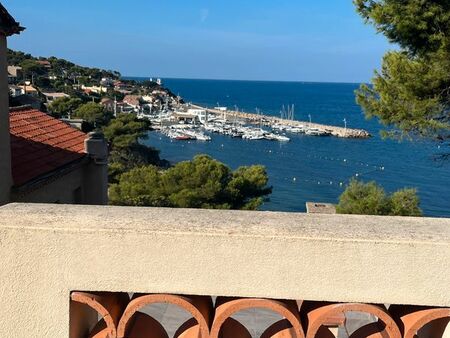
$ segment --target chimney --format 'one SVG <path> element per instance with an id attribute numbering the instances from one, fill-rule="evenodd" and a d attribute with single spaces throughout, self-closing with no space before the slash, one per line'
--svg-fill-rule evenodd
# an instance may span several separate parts
<path id="1" fill-rule="evenodd" d="M 88 134 L 88 138 L 85 139 L 85 152 L 90 155 L 91 158 L 98 164 L 103 164 L 103 162 L 107 164 L 108 150 L 107 143 L 102 132 L 98 131 L 93 131 Z"/>
<path id="2" fill-rule="evenodd" d="M 85 204 L 96 205 L 106 205 L 108 202 L 108 148 L 107 143 L 102 132 L 95 131 L 88 134 L 88 138 L 85 139 L 85 151 L 89 156 L 91 163 L 87 166 L 85 174 L 84 195 Z"/>

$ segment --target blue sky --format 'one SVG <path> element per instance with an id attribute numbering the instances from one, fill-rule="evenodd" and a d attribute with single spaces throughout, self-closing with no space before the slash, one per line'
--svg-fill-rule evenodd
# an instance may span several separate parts
<path id="1" fill-rule="evenodd" d="M 40 0 L 3 0 L 3 4 L 18 21 L 27 28 L 25 32 L 9 40 L 9 47 L 39 56 L 59 56 L 83 65 L 119 70 L 123 75 L 192 78 L 259 80 L 355 82 L 367 81 L 372 77 L 374 69 L 379 68 L 382 56 L 387 50 L 392 48 L 383 36 L 377 35 L 373 27 L 365 25 L 355 11 L 351 0 L 170 0 L 128 0 L 124 1 L 108 0 Z"/>

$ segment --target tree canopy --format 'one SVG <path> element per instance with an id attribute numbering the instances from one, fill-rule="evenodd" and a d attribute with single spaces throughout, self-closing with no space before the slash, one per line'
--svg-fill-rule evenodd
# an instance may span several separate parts
<path id="1" fill-rule="evenodd" d="M 339 203 L 336 208 L 338 213 L 345 214 L 381 215 L 404 216 L 421 216 L 422 212 L 419 206 L 420 202 L 415 189 L 403 189 L 388 195 L 382 187 L 373 182 L 365 183 L 353 179 L 339 198 Z"/>
<path id="2" fill-rule="evenodd" d="M 198 155 L 191 161 L 180 162 L 168 170 L 161 170 L 154 166 L 143 166 L 135 168 L 121 175 L 117 184 L 112 184 L 110 188 L 110 204 L 119 205 L 172 207 L 195 208 L 238 209 L 256 210 L 262 203 L 271 192 L 271 187 L 267 187 L 268 177 L 264 166 L 256 166 L 242 167 L 234 171 L 222 163 L 205 155 Z"/>
<path id="3" fill-rule="evenodd" d="M 74 117 L 82 119 L 89 123 L 94 125 L 101 126 L 105 124 L 108 120 L 105 110 L 103 106 L 97 103 L 93 102 L 89 102 L 82 105 L 77 108 L 74 113 Z"/>
<path id="4" fill-rule="evenodd" d="M 362 107 L 368 117 L 378 117 L 384 125 L 397 127 L 403 135 L 412 136 L 417 135 L 442 139 L 448 138 L 450 133 L 450 1 L 444 0 L 354 0 L 358 13 L 364 18 L 367 23 L 374 25 L 378 32 L 384 34 L 391 42 L 399 45 L 401 50 L 389 52 L 384 56 L 381 71 L 376 71 L 371 85 L 363 84 L 357 92 L 357 101 Z"/>
<path id="5" fill-rule="evenodd" d="M 118 116 L 114 119 L 106 126 L 103 129 L 104 134 L 107 139 L 114 148 L 123 148 L 138 142 L 138 140 L 146 137 L 146 133 L 150 126 L 149 120 L 139 120 L 136 114 L 118 114 Z"/>
<path id="6" fill-rule="evenodd" d="M 48 110 L 53 117 L 60 118 L 67 115 L 72 113 L 79 108 L 82 103 L 82 100 L 78 98 L 64 97 L 63 97 L 55 99 L 51 104 L 48 105 Z"/>
<path id="7" fill-rule="evenodd" d="M 146 120 L 139 120 L 135 114 L 119 114 L 116 118 L 112 119 L 109 124 L 103 127 L 103 132 L 110 145 L 109 166 L 109 181 L 116 184 L 120 175 L 136 167 L 150 164 L 160 166 L 167 166 L 166 162 L 160 159 L 158 150 L 140 143 L 139 141 L 146 138 L 150 123 Z"/>

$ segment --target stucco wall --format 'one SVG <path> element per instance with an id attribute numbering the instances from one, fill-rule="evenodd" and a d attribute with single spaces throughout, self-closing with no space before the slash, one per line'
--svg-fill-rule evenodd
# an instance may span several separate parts
<path id="1" fill-rule="evenodd" d="M 265 297 L 274 298 L 450 306 L 450 219 L 442 219 L 293 214 L 282 213 L 143 208 L 12 204 L 0 208 L 0 301 L 0 337 L 69 337 L 69 294 L 71 290 L 145 292 L 208 295 Z"/>
<path id="2" fill-rule="evenodd" d="M 77 204 L 102 205 L 107 204 L 107 165 L 95 165 L 92 160 L 87 159 L 78 164 L 70 171 L 64 174 L 58 175 L 41 184 L 34 186 L 26 186 L 19 190 L 13 190 L 11 197 L 11 201 L 15 202 L 30 203 L 44 203 Z"/>
<path id="3" fill-rule="evenodd" d="M 56 178 L 54 178 L 47 182 L 34 188 L 30 187 L 24 191 L 17 191 L 12 193 L 11 200 L 15 202 L 41 203 L 80 204 L 84 204 L 85 198 L 84 196 L 85 192 L 85 180 L 87 164 L 81 164 L 72 171 Z"/>

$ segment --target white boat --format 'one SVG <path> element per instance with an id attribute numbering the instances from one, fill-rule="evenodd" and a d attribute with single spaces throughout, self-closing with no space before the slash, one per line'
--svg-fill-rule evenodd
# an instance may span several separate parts
<path id="1" fill-rule="evenodd" d="M 242 136 L 243 139 L 254 140 L 260 140 L 265 139 L 265 133 L 259 130 L 253 130 L 251 131 L 246 131 Z"/>
<path id="2" fill-rule="evenodd" d="M 276 140 L 282 142 L 289 142 L 290 140 L 290 138 L 282 135 L 276 135 Z"/>
<path id="3" fill-rule="evenodd" d="M 193 139 L 203 141 L 210 141 L 211 139 L 211 137 L 199 131 L 187 130 L 185 130 L 184 133 L 185 134 Z"/>
<path id="4" fill-rule="evenodd" d="M 174 131 L 172 130 L 167 133 L 167 136 L 172 139 L 179 140 L 183 140 L 183 141 L 187 140 L 191 140 L 192 138 L 192 137 L 186 134 L 180 132 Z"/>
<path id="5" fill-rule="evenodd" d="M 283 142 L 289 142 L 290 140 L 291 139 L 287 137 L 282 135 L 271 133 L 269 133 L 265 135 L 265 137 L 267 140 L 271 140 Z"/>
<path id="6" fill-rule="evenodd" d="M 305 134 L 309 136 L 326 136 L 331 135 L 328 132 L 321 130 L 317 128 L 310 128 L 306 130 L 305 129 Z"/>
<path id="7" fill-rule="evenodd" d="M 211 137 L 202 133 L 197 133 L 195 137 L 196 137 L 197 140 L 204 141 L 211 141 Z"/>
<path id="8" fill-rule="evenodd" d="M 305 133 L 305 129 L 303 127 L 299 126 L 300 127 L 287 127 L 286 130 L 287 132 L 296 133 Z"/>

